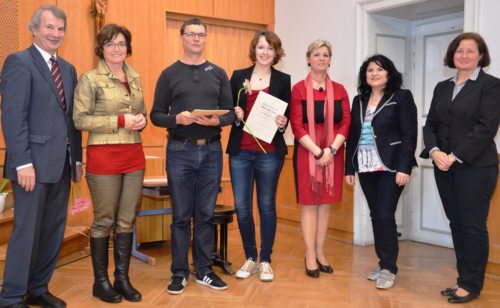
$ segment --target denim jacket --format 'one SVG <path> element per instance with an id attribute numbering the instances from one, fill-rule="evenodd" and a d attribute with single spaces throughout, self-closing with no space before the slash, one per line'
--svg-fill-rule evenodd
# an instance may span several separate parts
<path id="1" fill-rule="evenodd" d="M 147 113 L 143 98 L 142 89 L 139 78 L 140 75 L 128 64 L 124 62 L 124 69 L 130 88 L 130 94 L 120 80 L 111 73 L 102 58 L 98 64 L 96 69 L 83 74 L 75 88 L 73 116 L 75 127 L 80 130 L 89 132 L 87 145 L 112 144 L 121 144 L 142 143 L 140 132 L 118 127 L 118 115 L 123 114 L 143 114 L 145 118 Z"/>

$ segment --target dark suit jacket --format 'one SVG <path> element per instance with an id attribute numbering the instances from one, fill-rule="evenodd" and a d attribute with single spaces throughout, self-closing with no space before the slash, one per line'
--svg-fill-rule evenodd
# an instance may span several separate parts
<path id="1" fill-rule="evenodd" d="M 68 141 L 70 146 L 73 176 L 74 174 L 76 161 L 82 161 L 81 133 L 75 129 L 72 118 L 73 100 L 73 91 L 77 81 L 75 68 L 59 56 L 57 62 L 59 66 L 64 88 L 67 108 L 63 111 L 57 89 L 49 68 L 39 51 L 33 45 L 26 50 L 9 55 L 5 61 L 2 71 L 0 89 L 2 97 L 2 127 L 6 142 L 5 177 L 17 181 L 17 172 L 16 167 L 27 164 L 32 163 L 35 170 L 36 182 L 45 183 L 55 183 L 59 181 L 62 175 L 66 158 Z"/>
<path id="2" fill-rule="evenodd" d="M 417 115 L 417 109 L 410 90 L 400 89 L 390 96 L 384 95 L 381 101 L 376 108 L 374 117 L 372 121 L 372 126 L 377 150 L 381 160 L 384 165 L 393 172 L 401 172 L 407 174 L 411 174 L 411 169 L 417 165 L 415 154 L 418 130 Z M 361 129 L 368 105 L 368 101 L 362 101 L 359 95 L 354 98 L 351 111 L 351 125 L 349 138 L 347 142 L 345 172 L 346 175 L 353 175 L 358 170 L 357 149 L 361 134 Z"/>
<path id="3" fill-rule="evenodd" d="M 291 86 L 290 75 L 286 74 L 271 67 L 271 75 L 269 89 L 269 94 L 274 96 L 288 103 L 290 102 L 291 90 Z M 250 81 L 254 66 L 243 69 L 234 71 L 230 81 L 234 104 L 236 107 L 238 92 L 243 86 L 243 82 L 247 79 Z M 231 155 L 237 155 L 240 149 L 239 148 L 243 133 L 243 126 L 241 123 L 238 127 L 234 122 L 231 129 L 231 130 L 226 152 Z M 283 137 L 284 129 L 281 133 L 279 129 L 275 135 L 273 141 L 276 147 L 276 152 L 279 158 L 283 158 L 287 153 L 287 147 Z M 242 91 L 240 97 L 240 107 L 246 112 L 246 95 L 244 91 Z M 285 112 L 285 116 L 289 119 L 289 108 L 288 106 Z"/>
<path id="4" fill-rule="evenodd" d="M 453 153 L 458 159 L 462 160 L 463 164 L 458 163 L 454 164 L 457 168 L 470 167 L 492 166 L 498 164 L 498 154 L 494 139 L 500 123 L 500 79 L 487 74 L 481 70 L 476 81 L 468 80 L 464 87 L 458 94 L 453 101 L 451 100 L 455 83 L 449 79 L 436 84 L 430 108 L 423 131 L 425 147 L 420 156 L 424 158 L 429 158 L 429 151 L 435 147 L 446 153 Z"/>

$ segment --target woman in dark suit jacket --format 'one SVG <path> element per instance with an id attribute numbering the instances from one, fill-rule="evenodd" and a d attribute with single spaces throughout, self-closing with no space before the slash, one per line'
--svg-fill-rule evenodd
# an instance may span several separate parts
<path id="1" fill-rule="evenodd" d="M 247 260 L 237 272 L 235 277 L 243 279 L 258 271 L 260 272 L 260 281 L 272 281 L 274 276 L 270 264 L 276 229 L 276 194 L 279 177 L 287 150 L 283 136 L 288 120 L 288 107 L 284 116 L 279 115 L 274 119 L 278 128 L 271 145 L 261 140 L 257 142 L 253 136 L 243 131 L 244 124 L 242 120 L 246 119 L 260 91 L 266 92 L 288 103 L 290 99 L 291 84 L 289 75 L 276 70 L 272 66 L 279 62 L 284 53 L 279 37 L 271 31 L 264 30 L 257 31 L 250 45 L 250 58 L 255 64 L 251 67 L 234 71 L 230 81 L 235 104 L 236 120 L 232 127 L 226 151 L 230 156 L 230 169 L 232 185 L 239 228 Z M 254 222 L 252 212 L 252 200 L 254 181 L 257 189 L 257 201 L 259 210 L 261 242 L 260 263 L 257 263 L 257 252 Z M 240 91 L 245 83 L 246 91 Z"/>
<path id="2" fill-rule="evenodd" d="M 404 187 L 409 181 L 412 168 L 417 165 L 415 157 L 415 152 L 417 139 L 417 110 L 410 90 L 401 89 L 402 81 L 402 76 L 396 69 L 392 61 L 383 55 L 374 55 L 365 61 L 359 70 L 358 91 L 359 95 L 354 98 L 351 113 L 352 118 L 350 136 L 347 143 L 346 164 L 345 171 L 347 184 L 354 185 L 355 181 L 354 173 L 358 172 L 360 184 L 369 206 L 373 229 L 376 252 L 380 262 L 368 276 L 368 280 L 376 280 L 376 287 L 380 289 L 388 289 L 392 287 L 398 270 L 396 263 L 398 255 L 398 240 L 395 213 L 400 195 Z"/>
<path id="3" fill-rule="evenodd" d="M 437 186 L 444 209 L 450 224 L 457 262 L 458 276 L 456 286 L 442 290 L 442 294 L 449 297 L 449 303 L 465 303 L 477 297 L 482 289 L 484 281 L 484 275 L 489 251 L 488 233 L 486 224 L 490 201 L 497 181 L 498 173 L 498 154 L 494 139 L 498 129 L 500 120 L 500 79 L 494 77 L 485 73 L 481 68 L 489 65 L 490 58 L 487 46 L 482 37 L 476 33 L 463 33 L 456 37 L 449 45 L 444 61 L 445 66 L 458 69 L 455 77 L 438 83 L 434 90 L 432 101 L 423 132 L 425 148 L 421 154 L 423 158 L 432 157 L 435 166 L 434 171 Z"/>

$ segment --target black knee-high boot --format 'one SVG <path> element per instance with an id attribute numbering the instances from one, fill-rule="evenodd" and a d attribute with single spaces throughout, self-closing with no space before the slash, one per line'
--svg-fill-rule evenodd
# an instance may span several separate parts
<path id="1" fill-rule="evenodd" d="M 115 278 L 114 285 L 113 284 L 114 289 L 122 295 L 126 300 L 135 302 L 140 301 L 142 297 L 141 293 L 132 286 L 129 279 L 129 269 L 131 254 L 133 235 L 132 233 L 117 233 L 115 238 L 114 245 L 114 250 L 115 270 L 114 274 Z"/>
<path id="2" fill-rule="evenodd" d="M 122 301 L 122 296 L 111 285 L 108 275 L 108 250 L 109 236 L 107 237 L 99 238 L 91 237 L 90 242 L 91 256 L 94 273 L 94 281 L 92 293 L 94 297 L 96 297 L 106 302 L 113 303 L 117 303 Z"/>

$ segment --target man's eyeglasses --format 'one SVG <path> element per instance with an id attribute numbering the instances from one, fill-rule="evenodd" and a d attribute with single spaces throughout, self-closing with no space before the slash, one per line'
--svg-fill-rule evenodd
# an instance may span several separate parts
<path id="1" fill-rule="evenodd" d="M 115 48 L 122 49 L 127 47 L 127 46 L 126 42 L 121 42 L 115 43 L 109 42 L 105 44 L 104 43 L 104 48 L 109 49 L 117 49 Z"/>
<path id="2" fill-rule="evenodd" d="M 204 32 L 199 33 L 193 32 L 187 32 L 183 34 L 187 36 L 187 37 L 191 39 L 197 37 L 200 39 L 205 39 L 207 37 L 207 33 L 202 33 Z"/>

